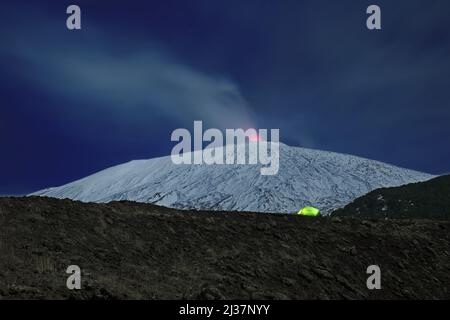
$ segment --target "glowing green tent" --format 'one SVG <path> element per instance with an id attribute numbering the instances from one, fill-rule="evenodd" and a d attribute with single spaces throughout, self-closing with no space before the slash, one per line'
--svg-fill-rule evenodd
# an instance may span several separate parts
<path id="1" fill-rule="evenodd" d="M 298 213 L 299 215 L 308 216 L 316 216 L 320 215 L 320 210 L 316 208 L 309 206 L 302 208 Z"/>

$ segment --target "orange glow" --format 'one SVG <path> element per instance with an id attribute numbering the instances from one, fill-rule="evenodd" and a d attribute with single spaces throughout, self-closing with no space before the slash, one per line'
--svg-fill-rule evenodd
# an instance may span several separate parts
<path id="1" fill-rule="evenodd" d="M 262 140 L 260 136 L 258 134 L 254 134 L 254 135 L 249 136 L 249 141 L 254 142 L 260 141 Z"/>

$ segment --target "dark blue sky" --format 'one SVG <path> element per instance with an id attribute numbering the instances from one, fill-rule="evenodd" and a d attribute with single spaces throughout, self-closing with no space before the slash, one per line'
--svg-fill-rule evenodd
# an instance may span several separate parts
<path id="1" fill-rule="evenodd" d="M 244 127 L 279 128 L 282 141 L 288 144 L 353 154 L 409 168 L 437 174 L 450 172 L 450 49 L 450 4 L 449 0 L 433 1 L 319 1 L 252 1 L 195 1 L 25 1 L 9 0 L 0 3 L 0 194 L 20 194 L 69 182 L 109 166 L 132 160 L 169 154 L 173 144 L 170 140 L 170 132 L 179 127 L 191 128 L 194 120 L 203 120 L 207 127 L 232 128 Z M 366 7 L 377 3 L 382 9 L 382 31 L 370 31 L 365 28 Z M 77 3 L 82 8 L 82 31 L 66 30 L 66 6 Z"/>

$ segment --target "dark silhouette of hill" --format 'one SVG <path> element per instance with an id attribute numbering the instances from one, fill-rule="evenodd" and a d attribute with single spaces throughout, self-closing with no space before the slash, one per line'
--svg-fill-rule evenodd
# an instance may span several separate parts
<path id="1" fill-rule="evenodd" d="M 350 217 L 323 217 L 317 218 L 277 214 L 179 211 L 151 205 L 128 202 L 115 202 L 107 204 L 96 204 L 35 197 L 23 198 L 0 198 L 0 299 L 263 299 L 450 299 L 450 221 L 422 220 L 363 220 Z M 70 265 L 79 265 L 82 273 L 82 289 L 73 291 L 66 289 L 66 268 Z M 381 267 L 381 290 L 368 290 L 366 268 L 373 263 Z"/>
<path id="2" fill-rule="evenodd" d="M 426 182 L 414 183 L 398 187 L 377 189 L 357 199 L 343 208 L 333 212 L 332 215 L 339 216 L 353 216 L 379 218 L 392 218 L 396 219 L 409 218 L 444 219 L 450 219 L 450 175 L 436 177 Z"/>

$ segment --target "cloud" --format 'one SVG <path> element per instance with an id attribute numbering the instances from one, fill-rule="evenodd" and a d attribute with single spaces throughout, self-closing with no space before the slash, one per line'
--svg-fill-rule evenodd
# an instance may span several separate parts
<path id="1" fill-rule="evenodd" d="M 185 63 L 163 48 L 157 42 L 147 39 L 130 39 L 119 41 L 91 27 L 88 35 L 76 35 L 73 31 L 52 29 L 50 24 L 45 25 L 41 23 L 37 31 L 23 30 L 20 25 L 14 26 L 14 37 L 8 46 L 0 48 L 3 62 L 12 59 L 26 67 L 13 72 L 26 79 L 49 96 L 60 100 L 60 107 L 74 113 L 91 112 L 85 108 L 95 105 L 96 111 L 104 112 L 105 116 L 123 120 L 161 115 L 172 118 L 178 123 L 185 123 L 203 119 L 209 126 L 226 127 L 251 127 L 255 125 L 251 109 L 239 89 L 238 85 L 231 80 L 224 77 L 203 72 Z M 87 32 L 82 30 L 74 32 Z"/>

